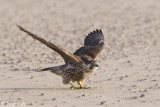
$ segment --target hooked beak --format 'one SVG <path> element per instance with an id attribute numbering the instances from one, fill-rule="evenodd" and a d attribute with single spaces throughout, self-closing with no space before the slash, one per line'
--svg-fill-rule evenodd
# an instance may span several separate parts
<path id="1" fill-rule="evenodd" d="M 98 67 L 98 64 L 94 64 L 95 67 Z"/>

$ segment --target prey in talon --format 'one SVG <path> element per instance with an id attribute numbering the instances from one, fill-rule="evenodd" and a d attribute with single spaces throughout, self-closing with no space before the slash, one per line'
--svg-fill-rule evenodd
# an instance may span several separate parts
<path id="1" fill-rule="evenodd" d="M 57 66 L 42 69 L 39 71 L 49 71 L 53 73 L 62 77 L 63 79 L 63 83 L 65 84 L 69 84 L 71 85 L 71 89 L 87 89 L 90 87 L 84 87 L 83 88 L 82 83 L 86 77 L 90 75 L 98 66 L 98 64 L 96 60 L 95 60 L 96 58 L 101 52 L 104 48 L 105 45 L 104 40 L 104 36 L 101 30 L 99 29 L 94 30 L 96 31 L 91 32 L 85 37 L 84 41 L 84 45 L 74 52 L 73 54 L 66 50 L 64 46 L 63 48 L 52 43 L 42 38 L 18 25 L 17 25 L 20 30 L 26 33 L 30 36 L 39 41 L 48 47 L 56 52 L 60 55 L 61 55 L 64 60 L 65 64 Z M 79 86 L 80 87 L 76 87 L 71 83 L 73 82 L 77 82 Z"/>

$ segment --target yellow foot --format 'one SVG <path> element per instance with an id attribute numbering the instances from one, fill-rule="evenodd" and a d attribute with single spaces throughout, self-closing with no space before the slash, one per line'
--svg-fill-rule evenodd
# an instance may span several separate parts
<path id="1" fill-rule="evenodd" d="M 71 83 L 70 82 L 71 86 L 70 89 L 90 89 L 92 87 L 82 87 L 81 83 L 78 82 L 78 83 L 80 86 L 81 87 L 76 87 Z"/>
<path id="2" fill-rule="evenodd" d="M 70 89 L 81 89 L 81 87 L 72 87 L 74 86 L 70 87 Z"/>
<path id="3" fill-rule="evenodd" d="M 82 87 L 82 89 L 91 89 L 91 87 Z"/>
<path id="4" fill-rule="evenodd" d="M 74 86 L 70 87 L 70 89 L 90 89 L 92 87 L 74 87 L 76 86 L 72 87 Z"/>

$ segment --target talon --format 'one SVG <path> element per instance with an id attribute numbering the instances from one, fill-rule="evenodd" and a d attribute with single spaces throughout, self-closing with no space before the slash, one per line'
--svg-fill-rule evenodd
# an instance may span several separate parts
<path id="1" fill-rule="evenodd" d="M 70 89 L 75 89 L 75 87 L 70 87 Z"/>
<path id="2" fill-rule="evenodd" d="M 82 87 L 82 89 L 91 89 L 91 87 Z"/>
<path id="3" fill-rule="evenodd" d="M 70 87 L 70 89 L 83 89 L 80 87 Z"/>
<path id="4" fill-rule="evenodd" d="M 80 89 L 90 89 L 92 87 L 84 87 L 81 85 L 81 81 L 77 81 L 77 82 L 80 86 Z"/>
<path id="5" fill-rule="evenodd" d="M 71 85 L 70 89 L 91 89 L 91 87 L 82 87 L 81 83 L 79 82 L 77 83 L 81 86 L 80 87 L 76 87 L 71 83 L 70 82 Z"/>
<path id="6" fill-rule="evenodd" d="M 71 86 L 70 89 L 81 89 L 81 87 L 76 87 L 71 83 L 70 82 Z"/>

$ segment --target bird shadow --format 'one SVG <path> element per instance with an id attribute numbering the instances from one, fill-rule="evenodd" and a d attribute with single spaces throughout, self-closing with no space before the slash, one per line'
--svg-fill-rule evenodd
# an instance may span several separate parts
<path id="1" fill-rule="evenodd" d="M 72 90 L 69 88 L 0 88 L 1 91 L 12 91 L 25 90 L 23 91 L 30 90 Z"/>
<path id="2" fill-rule="evenodd" d="M 69 90 L 67 91 L 72 90 L 91 90 L 91 88 L 89 89 L 77 89 L 63 88 L 0 88 L 0 91 L 21 91 L 34 90 L 52 90 L 50 91 L 55 90 L 53 91 L 57 90 L 61 90 L 65 91 Z M 93 88 L 92 87 L 92 89 L 93 89 Z"/>

